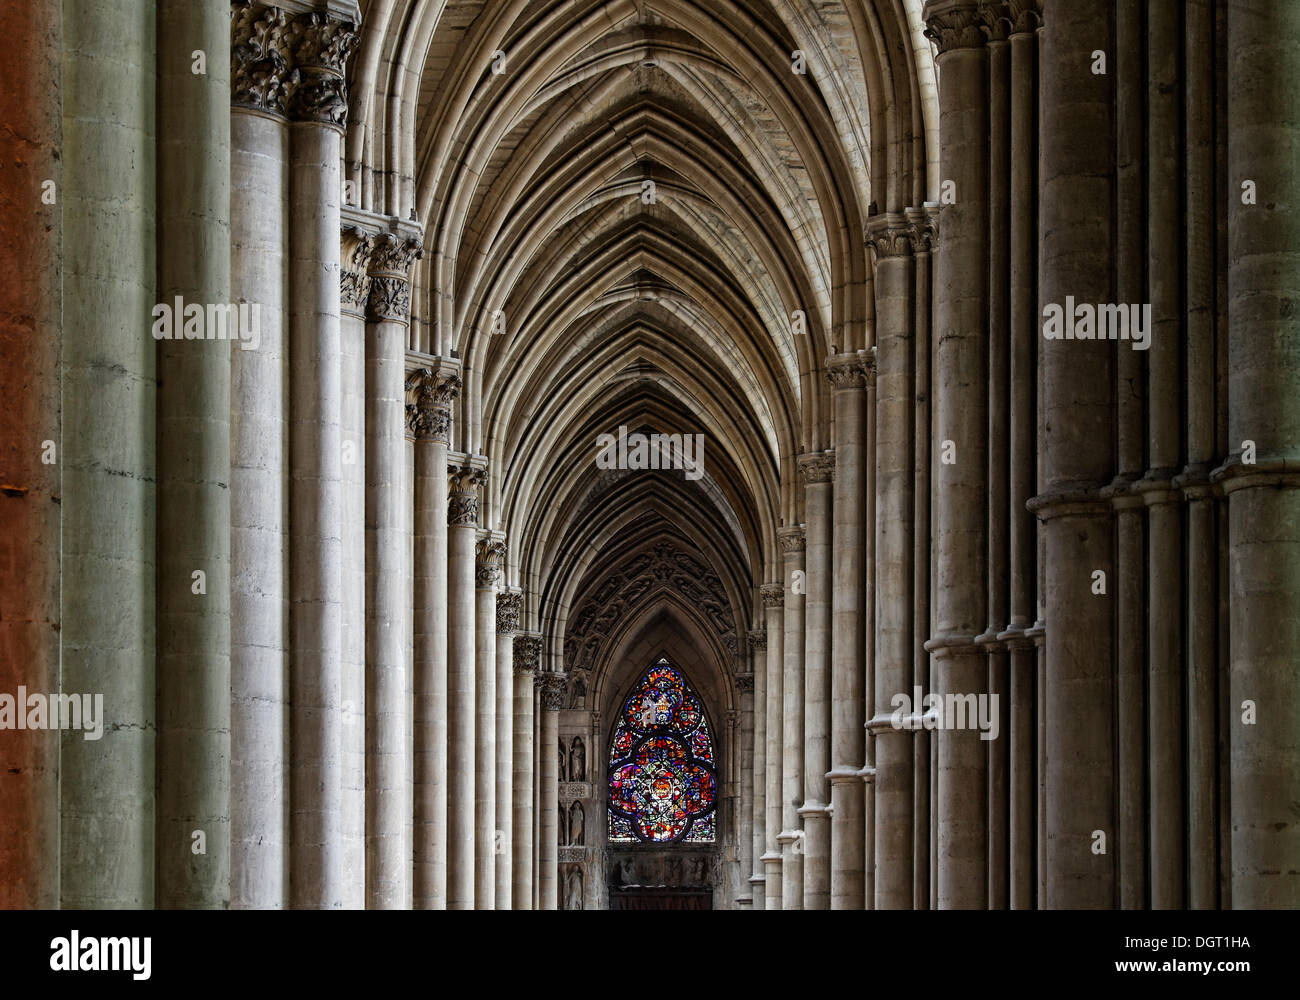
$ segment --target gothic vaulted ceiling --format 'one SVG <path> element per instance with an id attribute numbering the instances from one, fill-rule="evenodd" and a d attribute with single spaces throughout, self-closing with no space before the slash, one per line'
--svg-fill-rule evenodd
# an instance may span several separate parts
<path id="1" fill-rule="evenodd" d="M 483 523 L 509 533 L 508 584 L 525 588 L 527 614 L 557 657 L 563 655 L 566 626 L 598 595 L 626 589 L 633 560 L 657 566 L 666 545 L 683 555 L 698 592 L 731 607 L 710 611 L 676 593 L 720 638 L 755 621 L 755 587 L 778 576 L 777 528 L 801 521 L 795 457 L 831 446 L 830 398 L 823 372 L 826 356 L 871 347 L 870 260 L 863 240 L 868 215 L 920 205 L 937 187 L 936 165 L 926 157 L 935 123 L 933 67 L 916 0 L 363 0 L 363 38 L 352 71 L 346 170 L 362 208 L 421 222 L 426 252 L 416 274 L 411 349 L 460 358 L 464 383 L 452 446 L 493 460 Z M 619 429 L 704 436 L 703 476 L 599 469 L 596 438 Z M 582 640 L 590 643 L 591 618 L 582 619 Z"/>

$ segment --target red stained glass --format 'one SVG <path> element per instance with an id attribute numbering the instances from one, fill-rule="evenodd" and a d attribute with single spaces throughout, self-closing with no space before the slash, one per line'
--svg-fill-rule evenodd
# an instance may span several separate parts
<path id="1" fill-rule="evenodd" d="M 716 803 L 716 780 L 713 770 L 714 754 L 710 735 L 699 700 L 679 672 L 662 659 L 649 670 L 629 696 L 620 715 L 611 750 L 609 773 L 609 838 L 611 842 L 668 842 L 687 839 L 693 842 L 713 842 L 715 838 L 713 816 Z"/>

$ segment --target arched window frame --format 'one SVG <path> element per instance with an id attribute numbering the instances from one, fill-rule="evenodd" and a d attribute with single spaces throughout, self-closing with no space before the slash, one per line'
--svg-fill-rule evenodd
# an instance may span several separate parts
<path id="1" fill-rule="evenodd" d="M 712 844 L 717 842 L 716 823 L 718 794 L 717 755 L 713 726 L 701 700 L 683 671 L 662 655 L 642 673 L 623 701 L 607 749 L 606 787 L 607 835 L 611 843 L 641 843 L 660 844 L 685 843 Z M 623 808 L 627 799 L 614 782 L 621 774 L 625 782 L 628 768 L 645 764 L 641 754 L 655 752 L 654 741 L 670 741 L 678 750 L 672 754 L 681 760 L 681 769 L 690 772 L 707 791 L 708 805 L 700 810 L 685 808 L 686 820 L 674 836 L 647 836 L 645 826 L 638 822 L 638 811 Z M 656 673 L 665 671 L 675 677 L 680 686 L 680 698 L 664 716 L 661 703 L 657 721 L 649 721 L 646 713 L 656 711 L 642 703 L 639 720 L 637 706 L 644 694 L 653 688 Z M 672 801 L 680 801 L 681 793 L 675 793 Z"/>

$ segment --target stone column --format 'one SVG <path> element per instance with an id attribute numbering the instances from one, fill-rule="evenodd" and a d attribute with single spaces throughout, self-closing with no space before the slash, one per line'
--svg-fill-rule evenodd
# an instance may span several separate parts
<path id="1" fill-rule="evenodd" d="M 1094 592 L 1097 570 L 1111 577 L 1113 532 L 1108 501 L 1100 493 L 1113 473 L 1113 384 L 1110 373 L 1112 351 L 1130 349 L 1120 342 L 1042 339 L 1043 492 L 1030 503 L 1044 525 L 1046 624 L 1043 711 L 1045 782 L 1045 879 L 1043 905 L 1048 908 L 1106 908 L 1115 905 L 1114 852 L 1094 853 L 1095 830 L 1114 841 L 1113 597 Z M 1112 51 L 1110 4 L 1102 0 L 1049 0 L 1044 18 L 1041 84 L 1042 106 L 1053 111 L 1042 120 L 1041 305 L 1065 308 L 1068 296 L 1078 303 L 1112 302 L 1109 258 L 1098 250 L 1112 245 L 1111 182 L 1113 167 L 1110 87 L 1090 71 L 1093 50 Z"/>
<path id="2" fill-rule="evenodd" d="M 342 824 L 342 669 L 343 535 L 341 333 L 340 155 L 347 105 L 343 67 L 357 37 L 354 25 L 318 11 L 293 18 L 286 33 L 300 80 L 291 99 L 290 186 L 291 216 L 291 512 L 290 516 L 291 592 L 291 899 L 296 908 L 339 908 L 346 892 Z"/>
<path id="3" fill-rule="evenodd" d="M 864 690 L 865 526 L 864 423 L 869 354 L 861 353 L 835 355 L 827 360 L 827 377 L 832 386 L 835 415 L 835 461 L 833 508 L 831 618 L 831 769 L 829 773 L 832 801 L 831 870 L 831 909 L 863 909 L 865 904 L 864 787 L 858 772 L 865 757 L 864 728 L 865 694 Z"/>
<path id="4" fill-rule="evenodd" d="M 1185 7 L 1184 155 L 1186 186 L 1185 238 L 1186 296 L 1187 466 L 1174 482 L 1187 502 L 1187 773 L 1187 908 L 1210 909 L 1220 906 L 1219 803 L 1219 671 L 1222 535 L 1219 529 L 1221 513 L 1209 476 L 1218 451 L 1217 426 L 1218 413 L 1216 347 L 1216 285 L 1225 275 L 1217 265 L 1216 239 L 1222 175 L 1216 175 L 1217 10 L 1206 0 L 1200 0 Z"/>
<path id="5" fill-rule="evenodd" d="M 0 545 L 0 610 L 0 695 L 15 699 L 8 725 L 26 724 L 26 697 L 18 704 L 20 686 L 31 692 L 81 694 L 59 684 L 60 454 L 61 210 L 41 197 L 47 184 L 60 194 L 62 18 L 55 0 L 38 0 L 6 11 L 6 45 L 0 52 L 0 160 L 7 168 L 0 180 L 0 236 L 12 263 L 0 281 L 0 387 L 5 403 L 0 415 L 0 517 L 6 526 Z M 0 909 L 53 909 L 59 907 L 59 730 L 51 728 L 2 732 L 0 742 Z M 85 743 L 84 732 L 68 734 Z"/>
<path id="6" fill-rule="evenodd" d="M 157 10 L 158 52 L 157 93 L 157 190 L 178 195 L 158 197 L 158 292 L 160 303 L 184 302 L 183 315 L 173 315 L 173 338 L 158 341 L 158 594 L 155 892 L 158 908 L 226 908 L 230 898 L 230 481 L 231 345 L 222 336 L 229 337 L 230 267 L 230 7 L 226 0 L 160 0 Z M 195 311 L 214 321 L 224 312 L 227 324 L 200 321 L 205 340 L 176 339 Z M 205 52 L 207 74 L 192 73 L 192 51 Z"/>
<path id="7" fill-rule="evenodd" d="M 287 482 L 288 460 L 286 319 L 288 236 L 288 130 L 284 104 L 289 73 L 284 36 L 288 15 L 281 9 L 248 3 L 234 6 L 231 24 L 231 299 L 257 309 L 258 339 L 230 350 L 231 384 L 231 908 L 278 909 L 288 904 L 285 759 L 288 643 L 287 570 Z"/>
<path id="8" fill-rule="evenodd" d="M 1032 0 L 1014 2 L 1010 41 L 1010 205 L 1010 402 L 1009 535 L 1010 619 L 1002 638 L 1009 650 L 1010 709 L 1004 714 L 1003 738 L 1009 742 L 1009 907 L 1028 910 L 1033 904 L 1036 861 L 1035 836 L 1036 659 L 1033 643 L 1024 636 L 1035 620 L 1037 539 L 1037 524 L 1025 505 L 1036 492 L 1037 424 L 1035 401 L 1038 339 L 1036 177 L 1038 64 L 1036 28 L 1040 22 Z"/>
<path id="9" fill-rule="evenodd" d="M 893 726 L 897 694 L 913 699 L 912 559 L 913 475 L 912 443 L 914 378 L 911 358 L 914 339 L 913 278 L 910 228 L 904 216 L 891 214 L 875 218 L 869 225 L 870 243 L 875 253 L 876 335 L 876 544 L 874 713 L 868 724 L 875 741 L 874 908 L 903 910 L 912 906 L 912 870 L 913 728 Z"/>
<path id="10" fill-rule="evenodd" d="M 804 826 L 802 909 L 821 910 L 830 908 L 831 878 L 831 844 L 830 789 L 827 775 L 831 768 L 831 597 L 833 589 L 832 566 L 832 484 L 835 462 L 834 451 L 800 456 L 799 467 L 806 484 L 805 507 L 807 528 L 805 592 L 803 754 L 803 804 L 797 812 Z"/>
<path id="11" fill-rule="evenodd" d="M 541 699 L 539 814 L 538 819 L 539 853 L 539 869 L 538 876 L 539 898 L 538 909 L 559 910 L 558 856 L 558 783 L 560 779 L 556 749 L 559 744 L 559 712 L 563 706 L 566 676 L 558 673 L 543 673 L 542 678 Z"/>
<path id="12" fill-rule="evenodd" d="M 369 268 L 377 233 L 347 222 L 357 211 L 345 207 L 341 246 L 340 319 L 342 477 L 342 555 L 344 567 L 365 567 L 367 546 L 366 497 L 367 436 L 366 431 L 366 312 L 371 282 Z M 343 572 L 341 704 L 343 743 L 341 824 L 344 909 L 360 909 L 366 906 L 367 800 L 367 685 L 366 652 L 367 635 L 366 572 Z"/>
<path id="13" fill-rule="evenodd" d="M 780 529 L 778 537 L 783 553 L 784 580 L 782 712 L 781 739 L 780 831 L 778 840 L 782 848 L 782 910 L 800 910 L 803 906 L 803 851 L 806 843 L 798 812 L 803 800 L 803 759 L 804 727 L 803 711 L 805 567 L 805 536 L 803 524 Z"/>
<path id="14" fill-rule="evenodd" d="M 447 908 L 448 676 L 448 453 L 453 403 L 462 383 L 455 369 L 448 365 L 435 370 L 423 369 L 408 377 L 408 387 L 415 392 L 415 402 L 408 407 L 408 421 L 415 439 L 413 721 L 414 744 L 413 807 L 414 907 L 439 910 Z"/>
<path id="15" fill-rule="evenodd" d="M 927 35 L 937 42 L 940 80 L 941 185 L 942 252 L 937 258 L 937 409 L 933 447 L 940 449 L 935 474 L 937 572 L 934 635 L 925 647 L 934 655 L 937 676 L 934 694 L 941 697 L 976 698 L 987 693 L 986 658 L 976 639 L 987 623 L 984 583 L 987 563 L 988 431 L 987 369 L 988 233 L 988 107 L 987 56 L 976 3 L 965 0 L 935 0 L 926 4 Z M 987 902 L 987 751 L 976 727 L 960 729 L 937 728 L 936 809 L 937 906 L 941 908 L 984 908 Z"/>
<path id="16" fill-rule="evenodd" d="M 476 570 L 475 677 L 475 909 L 493 909 L 495 904 L 495 833 L 497 829 L 496 802 L 497 757 L 497 674 L 496 655 L 497 593 L 505 551 L 504 537 L 498 532 L 480 531 L 478 536 Z"/>
<path id="17" fill-rule="evenodd" d="M 62 355 L 62 429 L 54 468 L 61 472 L 60 532 L 61 686 L 64 692 L 105 693 L 103 738 L 87 742 L 79 732 L 64 733 L 59 761 L 59 844 L 61 875 L 54 904 L 69 908 L 149 908 L 155 904 L 156 596 L 156 449 L 157 344 L 148 332 L 158 318 L 156 251 L 156 3 L 146 0 L 82 5 L 62 23 L 62 87 L 47 90 L 32 79 L 31 94 L 62 95 L 61 175 L 53 166 L 43 179 L 55 180 L 56 206 L 42 206 L 40 182 L 23 196 L 50 214 L 41 225 L 63 226 L 62 315 L 44 335 L 58 338 Z M 19 17 L 38 17 L 45 4 L 23 4 L 6 13 L 7 57 L 22 62 L 40 51 L 23 47 Z M 35 828 L 22 830 L 25 850 L 48 847 Z M 23 154 L 34 171 L 45 167 L 40 149 Z M 60 72 L 57 34 L 48 34 L 57 77 Z M 6 85 L 0 91 L 26 102 L 25 92 Z M 5 243 L 14 260 L 24 260 L 19 244 Z M 31 235 L 44 240 L 57 230 L 40 228 Z M 15 779 L 8 766 L 0 769 L 0 782 Z M 6 176 L 26 177 L 26 168 L 15 166 Z M 17 130 L 3 134 L 25 142 L 26 132 Z M 6 536 L 19 531 L 5 516 Z M 43 451 L 47 434 L 31 442 Z M 0 495 L 0 509 L 15 502 Z"/>
<path id="18" fill-rule="evenodd" d="M 753 706 L 754 674 L 742 666 L 735 676 L 738 708 L 737 723 L 739 789 L 737 811 L 737 867 L 740 874 L 736 887 L 737 905 L 742 909 L 752 906 L 751 885 L 748 880 L 753 868 L 751 852 L 753 837 L 753 795 L 754 721 Z M 752 655 L 747 648 L 744 658 L 752 665 Z"/>
<path id="19" fill-rule="evenodd" d="M 514 740 L 513 745 L 514 772 L 512 780 L 512 906 L 518 910 L 533 909 L 534 888 L 533 884 L 534 806 L 534 691 L 541 650 L 541 637 L 535 634 L 525 633 L 514 636 L 513 643 Z"/>
<path id="20" fill-rule="evenodd" d="M 474 909 L 475 849 L 475 627 L 475 582 L 478 503 L 478 486 L 486 480 L 485 472 L 470 463 L 449 465 L 448 540 L 448 629 L 447 732 L 448 751 L 447 818 L 447 909 Z"/>
<path id="21" fill-rule="evenodd" d="M 1149 818 L 1151 907 L 1182 909 L 1185 903 L 1185 793 L 1184 670 L 1182 581 L 1186 575 L 1183 557 L 1184 533 L 1180 491 L 1172 489 L 1171 478 L 1180 470 L 1183 451 L 1182 434 L 1184 323 L 1182 315 L 1182 223 L 1186 207 L 1181 188 L 1182 164 L 1181 89 L 1182 63 L 1180 22 L 1186 5 L 1176 0 L 1149 0 L 1145 5 L 1147 22 L 1147 259 L 1152 339 L 1147 355 L 1147 449 L 1149 468 L 1137 486 L 1147 506 L 1149 576 L 1147 650 Z M 1116 349 L 1129 350 L 1121 341 Z"/>
<path id="22" fill-rule="evenodd" d="M 986 602 L 986 630 L 976 639 L 987 654 L 986 687 L 990 704 L 998 705 L 999 727 L 998 737 L 987 742 L 987 906 L 991 909 L 1009 908 L 1009 742 L 1003 724 L 1010 688 L 1007 640 L 1001 637 L 1009 624 L 1010 552 L 1010 520 L 1014 510 L 1009 505 L 1010 363 L 1010 159 L 1014 155 L 1010 144 L 1009 101 L 1009 11 L 1007 3 L 985 3 L 981 8 L 987 42 L 989 72 L 988 267 L 987 471 L 988 483 Z M 1021 507 L 1014 509 L 1016 514 L 1028 513 Z M 1019 155 L 1029 159 L 1028 150 Z"/>
<path id="23" fill-rule="evenodd" d="M 496 600 L 496 677 L 495 816 L 492 834 L 494 866 L 494 909 L 509 911 L 512 907 L 512 871 L 513 776 L 515 765 L 513 720 L 515 696 L 513 661 L 513 640 L 519 628 L 522 594 L 517 590 L 499 593 Z"/>
<path id="24" fill-rule="evenodd" d="M 752 909 L 761 910 L 765 908 L 765 879 L 762 857 L 765 850 L 766 822 L 766 746 L 767 632 L 765 628 L 747 631 L 746 637 L 751 656 L 751 672 L 752 752 L 750 785 L 751 791 L 750 803 L 751 811 L 750 878 Z"/>
<path id="25" fill-rule="evenodd" d="M 913 683 L 925 693 L 931 689 L 932 662 L 924 646 L 930 635 L 932 599 L 932 502 L 931 477 L 933 460 L 931 410 L 934 396 L 931 359 L 935 353 L 932 318 L 935 292 L 931 276 L 938 249 L 938 203 L 926 203 L 921 207 L 907 210 L 915 264 L 914 416 L 913 519 Z M 932 749 L 930 733 L 923 728 L 913 730 L 913 909 L 921 910 L 930 908 L 932 856 L 931 849 Z"/>
<path id="26" fill-rule="evenodd" d="M 409 627 L 409 593 L 406 588 L 405 512 L 410 496 L 406 482 L 405 352 L 410 303 L 409 266 L 421 253 L 416 239 L 384 232 L 376 238 L 371 261 L 365 344 L 366 594 L 366 905 L 370 910 L 410 907 L 412 856 L 409 831 L 413 805 L 407 764 L 413 746 L 408 725 L 408 669 L 405 646 Z"/>
<path id="27" fill-rule="evenodd" d="M 1229 134 L 1227 191 L 1229 247 L 1229 446 L 1234 453 L 1219 475 L 1228 498 L 1228 550 L 1230 590 L 1230 658 L 1227 724 L 1230 733 L 1231 905 L 1235 908 L 1294 908 L 1300 900 L 1300 828 L 1293 805 L 1300 800 L 1300 676 L 1294 659 L 1300 644 L 1300 619 L 1295 612 L 1300 566 L 1300 501 L 1295 464 L 1300 456 L 1300 414 L 1283 400 L 1293 399 L 1300 372 L 1295 346 L 1300 320 L 1293 307 L 1300 254 L 1296 238 L 1296 206 L 1300 199 L 1300 180 L 1294 166 L 1295 126 L 1279 120 L 1278 93 L 1293 93 L 1300 75 L 1300 5 L 1244 0 L 1228 6 L 1228 110 Z M 1251 205 L 1242 202 L 1248 180 L 1256 193 Z M 1254 464 L 1242 464 L 1247 441 L 1252 443 Z M 1242 718 L 1253 707 L 1253 725 Z"/>
<path id="28" fill-rule="evenodd" d="M 784 586 L 778 582 L 762 585 L 760 593 L 766 611 L 767 650 L 765 714 L 765 851 L 761 858 L 765 871 L 765 910 L 782 910 L 782 854 L 778 840 L 782 825 L 782 738 L 784 649 L 783 618 Z"/>

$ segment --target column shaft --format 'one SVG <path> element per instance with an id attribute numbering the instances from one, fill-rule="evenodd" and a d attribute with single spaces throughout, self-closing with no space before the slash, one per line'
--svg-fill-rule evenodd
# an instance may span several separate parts
<path id="1" fill-rule="evenodd" d="M 903 216 L 878 217 L 869 230 L 875 252 L 876 332 L 876 505 L 874 531 L 876 542 L 873 714 L 869 723 L 874 735 L 875 756 L 874 909 L 906 909 L 912 906 L 912 874 L 913 740 L 911 727 L 894 727 L 891 717 L 898 705 L 897 695 L 913 700 L 912 478 L 914 473 L 912 452 L 914 375 L 912 370 L 913 320 L 913 281 L 910 237 Z"/>
<path id="2" fill-rule="evenodd" d="M 805 571 L 804 530 L 802 525 L 781 530 L 779 537 L 783 552 L 785 598 L 783 618 L 784 636 L 783 648 L 780 835 L 782 862 L 782 910 L 802 910 L 803 884 L 803 854 L 806 844 L 798 811 L 803 801 L 803 761 L 804 727 L 803 709 L 805 601 L 806 585 Z"/>
<path id="3" fill-rule="evenodd" d="M 762 585 L 761 593 L 765 609 L 768 640 L 767 651 L 765 813 L 765 851 L 762 858 L 765 869 L 765 909 L 781 910 L 783 901 L 781 847 L 778 840 L 782 827 L 782 756 L 784 648 L 783 611 L 784 588 L 781 583 Z"/>
<path id="4" fill-rule="evenodd" d="M 1294 116 L 1279 120 L 1277 94 L 1295 93 L 1300 84 L 1300 5 L 1262 0 L 1240 0 L 1227 8 L 1228 107 L 1229 361 L 1229 448 L 1234 454 L 1223 474 L 1228 500 L 1230 636 L 1229 695 L 1224 723 L 1230 730 L 1231 904 L 1234 908 L 1295 908 L 1300 901 L 1300 827 L 1293 807 L 1300 799 L 1300 680 L 1294 657 L 1300 645 L 1300 617 L 1295 614 L 1300 566 L 1300 497 L 1294 472 L 1300 440 L 1300 413 L 1280 401 L 1294 398 L 1300 367 L 1295 349 L 1300 323 L 1294 307 L 1300 264 L 1295 211 L 1300 199 L 1300 179 L 1295 170 L 1298 137 Z M 1243 465 L 1239 454 L 1248 440 L 1255 446 L 1254 465 Z M 1257 192 L 1252 204 L 1242 201 L 1247 180 Z"/>
<path id="5" fill-rule="evenodd" d="M 542 704 L 539 752 L 540 767 L 538 845 L 538 908 L 544 910 L 559 910 L 558 860 L 558 784 L 560 777 L 558 772 L 559 718 L 564 689 L 564 675 L 545 672 L 541 692 Z"/>
<path id="6" fill-rule="evenodd" d="M 797 814 L 804 824 L 802 909 L 817 910 L 830 909 L 831 877 L 831 837 L 829 772 L 831 768 L 831 599 L 833 587 L 832 568 L 832 482 L 834 452 L 801 456 L 800 467 L 805 483 L 807 533 L 806 550 L 803 727 L 803 803 Z"/>
<path id="7" fill-rule="evenodd" d="M 413 804 L 414 906 L 419 909 L 447 909 L 448 687 L 448 449 L 452 403 L 461 386 L 458 375 L 423 370 L 416 379 L 416 398 L 411 415 L 415 433 L 414 557 L 414 647 L 412 664 L 414 687 L 414 800 Z"/>
<path id="8" fill-rule="evenodd" d="M 865 542 L 864 416 L 867 361 L 855 354 L 838 355 L 828 360 L 827 373 L 832 386 L 835 415 L 835 466 L 832 507 L 833 524 L 831 618 L 831 781 L 832 811 L 831 860 L 831 909 L 861 909 L 864 905 L 864 788 L 858 774 L 864 755 L 864 618 Z"/>
<path id="9" fill-rule="evenodd" d="M 0 696 L 14 699 L 13 712 L 26 726 L 27 698 L 17 701 L 22 688 L 45 697 L 59 690 L 82 699 L 59 683 L 60 412 L 61 219 L 57 208 L 42 201 L 44 184 L 62 185 L 60 119 L 62 17 L 56 0 L 38 0 L 6 11 L 6 45 L 0 53 L 0 160 L 7 170 L 0 180 L 0 238 L 14 264 L 0 279 L 0 390 L 6 403 L 0 415 L 0 514 L 6 526 L 0 545 L 0 609 Z M 0 743 L 0 909 L 58 908 L 59 904 L 59 730 L 53 725 L 43 729 L 3 732 Z M 85 730 L 67 734 L 85 743 Z"/>
<path id="10" fill-rule="evenodd" d="M 512 903 L 515 910 L 534 909 L 533 855 L 535 812 L 534 808 L 535 760 L 534 733 L 535 720 L 534 697 L 536 670 L 540 653 L 540 637 L 533 635 L 517 635 L 514 641 L 513 657 L 514 675 L 514 773 L 512 785 L 513 811 L 512 847 L 513 867 Z"/>
<path id="11" fill-rule="evenodd" d="M 448 511 L 448 675 L 447 892 L 447 909 L 470 909 L 474 908 L 475 840 L 475 762 L 476 750 L 475 683 L 475 563 L 477 508 L 477 487 L 482 475 L 468 466 L 455 465 L 449 468 L 451 490 Z"/>
<path id="12" fill-rule="evenodd" d="M 752 908 L 757 911 L 765 908 L 765 877 L 762 857 L 765 851 L 766 837 L 766 749 L 767 629 L 757 629 L 749 632 L 753 678 L 753 690 L 751 699 L 753 742 L 751 786 L 751 873 L 750 877 Z"/>
<path id="13" fill-rule="evenodd" d="M 1113 534 L 1109 506 L 1099 493 L 1114 471 L 1112 352 L 1129 346 L 1110 342 L 1043 338 L 1044 491 L 1033 504 L 1045 524 L 1046 675 L 1045 680 L 1045 907 L 1096 908 L 1115 905 L 1114 851 L 1099 852 L 1097 832 L 1114 841 L 1113 602 L 1110 586 L 1101 594 L 1098 570 L 1113 578 Z M 1093 50 L 1113 51 L 1111 20 L 1106 0 L 1049 0 L 1044 17 L 1041 98 L 1045 110 L 1042 128 L 1042 304 L 1063 310 L 1071 304 L 1112 302 L 1109 260 L 1097 248 L 1112 245 L 1111 88 L 1090 70 Z"/>
<path id="14" fill-rule="evenodd" d="M 514 716 L 515 690 L 513 656 L 514 637 L 519 625 L 521 595 L 517 592 L 498 594 L 496 612 L 497 645 L 495 658 L 496 672 L 496 771 L 494 796 L 496 807 L 495 825 L 493 833 L 494 883 L 495 908 L 500 910 L 512 909 L 513 809 L 513 778 L 516 761 L 514 755 Z"/>
<path id="15" fill-rule="evenodd" d="M 988 694 L 986 657 L 974 641 L 987 622 L 985 581 L 988 555 L 985 509 L 988 498 L 987 302 L 988 298 L 988 147 L 989 133 L 987 59 L 975 4 L 954 0 L 926 5 L 930 33 L 939 42 L 941 177 L 952 186 L 941 208 L 940 229 L 944 249 L 937 262 L 938 398 L 936 437 L 941 451 L 935 473 L 937 576 L 934 636 L 926 646 L 936 654 L 937 693 L 946 706 Z M 976 727 L 937 727 L 936 809 L 937 905 L 943 908 L 983 908 L 987 902 L 987 751 Z"/>
<path id="16" fill-rule="evenodd" d="M 230 897 L 230 427 L 231 345 L 223 339 L 163 340 L 158 344 L 158 606 L 155 890 L 159 908 L 226 908 Z M 158 190 L 186 195 L 159 198 L 159 300 L 165 304 L 184 299 L 184 315 L 172 316 L 177 335 L 196 309 L 213 318 L 230 302 L 230 6 L 223 0 L 160 0 L 157 9 L 157 36 L 173 42 L 158 48 Z M 193 74 L 191 52 L 198 48 L 206 53 L 207 75 Z M 219 324 L 205 330 L 206 339 L 220 336 Z"/>
<path id="17" fill-rule="evenodd" d="M 478 542 L 476 575 L 475 668 L 475 909 L 494 909 L 496 896 L 495 880 L 496 798 L 497 763 L 496 758 L 497 673 L 496 656 L 497 583 L 500 577 L 500 543 L 485 531 Z"/>

